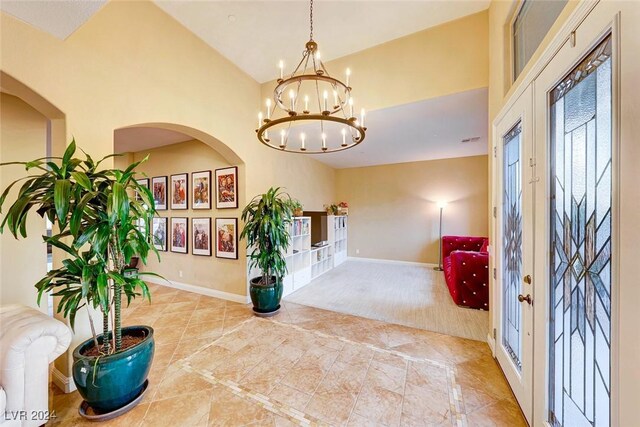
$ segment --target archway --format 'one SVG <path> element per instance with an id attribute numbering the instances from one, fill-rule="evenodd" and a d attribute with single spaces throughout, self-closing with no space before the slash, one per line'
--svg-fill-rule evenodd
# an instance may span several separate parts
<path id="1" fill-rule="evenodd" d="M 235 151 L 218 139 L 200 130 L 175 123 L 150 122 L 121 127 L 114 130 L 114 153 L 123 153 L 114 162 L 117 168 L 125 168 L 129 164 L 143 159 L 148 155 L 149 159 L 138 167 L 140 178 L 146 180 L 153 192 L 156 185 L 168 192 L 172 176 L 182 176 L 186 178 L 188 196 L 185 205 L 175 209 L 169 202 L 170 196 L 165 199 L 167 203 L 158 210 L 158 225 L 163 231 L 164 240 L 160 246 L 162 263 L 150 258 L 147 265 L 139 267 L 159 273 L 169 281 L 148 280 L 160 284 L 237 302 L 247 302 L 248 291 L 246 253 L 244 246 L 239 240 L 235 245 L 237 260 L 216 257 L 216 219 L 229 218 L 238 220 L 234 240 L 238 237 L 241 228 L 240 215 L 246 199 L 245 163 Z M 222 170 L 237 168 L 236 179 L 237 190 L 236 195 L 237 207 L 218 208 L 215 202 L 216 170 Z M 195 173 L 208 175 L 210 202 L 205 208 L 193 205 Z M 179 220 L 187 224 L 187 239 L 182 252 L 172 251 L 171 240 L 172 223 Z M 211 225 L 204 255 L 202 250 L 195 252 L 195 219 L 201 228 L 203 223 Z"/>

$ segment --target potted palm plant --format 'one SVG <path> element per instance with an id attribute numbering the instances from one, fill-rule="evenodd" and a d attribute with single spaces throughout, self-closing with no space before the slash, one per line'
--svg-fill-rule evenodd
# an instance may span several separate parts
<path id="1" fill-rule="evenodd" d="M 283 289 L 283 279 L 287 272 L 285 254 L 290 242 L 289 226 L 292 220 L 292 213 L 293 209 L 292 200 L 288 194 L 281 192 L 279 188 L 270 188 L 266 193 L 255 197 L 244 209 L 241 216 L 244 223 L 241 238 L 246 239 L 247 247 L 249 252 L 250 268 L 257 267 L 261 272 L 261 276 L 250 279 L 250 293 L 254 312 L 261 316 L 267 316 L 275 314 L 279 310 Z"/>
<path id="2" fill-rule="evenodd" d="M 7 227 L 15 238 L 27 237 L 27 215 L 32 210 L 51 221 L 57 233 L 49 237 L 43 236 L 44 241 L 64 252 L 66 259 L 62 261 L 62 267 L 50 271 L 36 284 L 39 304 L 43 295 L 50 294 L 59 298 L 57 310 L 70 320 L 71 328 L 75 327 L 76 315 L 84 306 L 102 311 L 102 334 L 98 335 L 93 321 L 89 315 L 92 337 L 74 349 L 73 378 L 78 390 L 89 406 L 97 413 L 111 413 L 129 405 L 129 409 L 143 391 L 154 353 L 153 329 L 148 326 L 122 327 L 121 310 L 124 298 L 127 304 L 135 297 L 141 295 L 150 300 L 149 288 L 139 277 L 124 276 L 124 269 L 136 255 L 145 264 L 150 251 L 158 254 L 150 239 L 150 226 L 155 210 L 153 198 L 149 189 L 138 184 L 135 179 L 135 169 L 141 162 L 134 163 L 125 170 L 101 169 L 101 163 L 107 158 L 95 162 L 86 152 L 83 158 L 75 158 L 76 144 L 73 140 L 61 158 L 44 158 L 26 162 L 7 163 L 1 166 L 17 164 L 25 167 L 29 175 L 10 184 L 0 197 L 0 212 L 12 187 L 18 183 L 23 182 L 14 201 L 8 208 L 0 226 L 0 233 Z M 130 197 L 134 192 L 138 194 L 138 198 Z"/>

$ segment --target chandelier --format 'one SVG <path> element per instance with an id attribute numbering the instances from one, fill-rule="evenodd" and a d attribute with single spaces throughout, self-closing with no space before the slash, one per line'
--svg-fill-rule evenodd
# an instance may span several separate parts
<path id="1" fill-rule="evenodd" d="M 317 154 L 341 151 L 354 147 L 365 139 L 365 110 L 361 110 L 359 119 L 354 113 L 354 100 L 351 95 L 350 78 L 350 68 L 345 71 L 345 83 L 330 75 L 321 59 L 317 44 L 313 39 L 313 0 L 310 0 L 310 40 L 306 43 L 301 60 L 291 74 L 285 74 L 283 61 L 278 62 L 280 74 L 274 91 L 273 100 L 266 99 L 266 113 L 259 112 L 258 121 L 257 136 L 261 143 L 280 151 L 310 154 Z"/>

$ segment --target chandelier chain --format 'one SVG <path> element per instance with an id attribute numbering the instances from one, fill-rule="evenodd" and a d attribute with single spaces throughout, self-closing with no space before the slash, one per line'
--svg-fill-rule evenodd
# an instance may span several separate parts
<path id="1" fill-rule="evenodd" d="M 310 0 L 310 40 L 313 40 L 313 0 Z"/>

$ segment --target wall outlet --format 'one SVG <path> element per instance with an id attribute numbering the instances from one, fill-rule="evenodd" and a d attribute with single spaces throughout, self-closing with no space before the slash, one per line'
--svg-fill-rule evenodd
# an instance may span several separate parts
<path id="1" fill-rule="evenodd" d="M 359 249 L 356 249 L 356 255 L 359 255 L 360 252 Z"/>
<path id="2" fill-rule="evenodd" d="M 183 271 L 181 270 L 179 270 L 179 277 L 182 278 L 183 276 Z"/>

